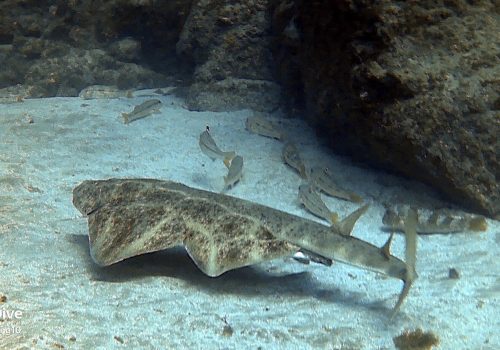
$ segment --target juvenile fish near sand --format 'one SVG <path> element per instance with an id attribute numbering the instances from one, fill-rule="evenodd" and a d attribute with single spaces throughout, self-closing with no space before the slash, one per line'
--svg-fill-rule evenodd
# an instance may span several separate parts
<path id="1" fill-rule="evenodd" d="M 4 96 L 0 96 L 0 104 L 11 104 L 23 102 L 25 101 L 21 95 L 6 95 Z"/>
<path id="2" fill-rule="evenodd" d="M 313 185 L 323 192 L 330 196 L 339 198 L 351 201 L 357 203 L 362 202 L 362 197 L 352 192 L 343 189 L 339 187 L 339 186 L 332 177 L 328 169 L 322 167 L 316 166 L 311 169 L 310 176 L 310 180 Z"/>
<path id="3" fill-rule="evenodd" d="M 224 187 L 223 191 L 228 189 L 234 186 L 241 179 L 243 172 L 243 159 L 242 157 L 238 155 L 233 158 L 230 162 L 230 163 L 227 176 L 224 176 Z"/>
<path id="4" fill-rule="evenodd" d="M 200 134 L 199 139 L 199 145 L 203 153 L 213 160 L 218 159 L 222 159 L 229 168 L 229 163 L 236 155 L 235 151 L 230 151 L 226 152 L 222 151 L 217 145 L 212 137 L 209 132 L 209 127 L 207 126 L 206 130 Z"/>
<path id="5" fill-rule="evenodd" d="M 424 218 L 417 213 L 417 222 L 416 231 L 421 234 L 440 234 L 453 233 L 467 231 L 487 231 L 487 223 L 485 217 L 463 213 L 454 214 L 447 210 L 434 210 L 428 218 Z M 408 208 L 401 207 L 403 208 L 390 208 L 386 210 L 382 220 L 383 224 L 394 230 L 402 231 L 408 218 Z"/>
<path id="6" fill-rule="evenodd" d="M 134 96 L 133 95 L 131 90 L 120 90 L 117 86 L 97 85 L 92 85 L 80 90 L 79 97 L 83 99 L 108 99 L 124 97 L 130 98 Z"/>
<path id="7" fill-rule="evenodd" d="M 34 86 L 28 85 L 17 84 L 3 88 L 0 88 L 0 104 L 12 104 L 24 102 L 24 99 L 34 98 L 39 97 Z"/>
<path id="8" fill-rule="evenodd" d="M 308 178 L 307 177 L 305 166 L 301 158 L 297 148 L 294 143 L 288 142 L 284 145 L 282 152 L 282 157 L 286 164 L 287 164 L 299 172 L 299 175 L 304 179 Z"/>
<path id="9" fill-rule="evenodd" d="M 308 211 L 321 218 L 326 220 L 332 224 L 336 223 L 338 220 L 338 214 L 331 212 L 321 198 L 318 192 L 315 191 L 313 187 L 309 184 L 303 184 L 299 186 L 299 194 L 298 196 L 300 201 Z"/>
<path id="10" fill-rule="evenodd" d="M 133 111 L 129 113 L 122 113 L 123 120 L 126 125 L 136 120 L 144 118 L 154 113 L 159 113 L 159 109 L 160 109 L 162 104 L 160 100 L 156 99 L 151 99 L 144 102 L 134 107 Z"/>
<path id="11" fill-rule="evenodd" d="M 284 134 L 274 125 L 271 122 L 260 116 L 254 115 L 254 116 L 247 118 L 245 125 L 247 130 L 252 133 L 267 137 L 272 138 L 279 140 L 284 140 Z"/>

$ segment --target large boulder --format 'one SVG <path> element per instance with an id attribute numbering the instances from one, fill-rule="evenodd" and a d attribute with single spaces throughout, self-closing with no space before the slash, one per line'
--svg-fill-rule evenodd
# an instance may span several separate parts
<path id="1" fill-rule="evenodd" d="M 368 1 L 326 1 L 281 1 L 274 9 L 273 24 L 280 40 L 274 54 L 281 68 L 278 72 L 285 89 L 290 96 L 291 109 L 305 109 L 311 122 L 325 130 L 335 150 L 402 173 L 429 183 L 456 201 L 477 211 L 496 217 L 500 216 L 499 165 L 500 105 L 500 9 L 495 1 Z"/>
<path id="2" fill-rule="evenodd" d="M 242 0 L 229 2 L 221 1 L 199 1 L 194 3 L 177 45 L 177 54 L 193 62 L 195 66 L 193 81 L 187 96 L 187 104 L 190 109 L 219 111 L 251 108 L 262 111 L 271 111 L 279 108 L 280 88 L 273 76 L 274 67 L 271 49 L 272 42 L 269 0 Z"/>

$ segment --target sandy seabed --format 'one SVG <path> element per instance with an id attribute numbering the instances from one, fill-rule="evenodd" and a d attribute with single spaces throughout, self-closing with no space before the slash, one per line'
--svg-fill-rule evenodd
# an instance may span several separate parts
<path id="1" fill-rule="evenodd" d="M 131 111 L 134 105 L 153 97 L 152 90 L 136 92 L 136 97 L 110 100 L 84 100 L 77 98 L 34 99 L 0 106 L 0 287 L 2 317 L 0 321 L 0 349 L 107 349 L 122 348 L 145 349 L 394 349 L 392 338 L 405 330 L 418 328 L 435 333 L 440 338 L 440 349 L 500 349 L 500 310 L 499 221 L 488 220 L 488 232 L 419 236 L 417 262 L 418 278 L 399 314 L 390 321 L 389 316 L 401 288 L 401 282 L 336 262 L 332 267 L 300 264 L 291 259 L 281 259 L 231 271 L 217 278 L 207 277 L 197 269 L 182 247 L 130 259 L 107 268 L 98 268 L 89 257 L 87 222 L 72 205 L 72 189 L 83 180 L 113 178 L 153 178 L 178 181 L 193 187 L 218 192 L 223 188 L 223 177 L 227 171 L 222 162 L 213 162 L 200 151 L 197 138 L 207 125 L 221 148 L 235 151 L 245 158 L 244 178 L 227 194 L 256 202 L 318 221 L 297 203 L 297 189 L 302 179 L 281 161 L 282 144 L 278 141 L 247 133 L 244 120 L 253 113 L 249 110 L 221 113 L 187 111 L 182 100 L 172 96 L 153 96 L 163 101 L 161 113 L 124 125 L 120 113 Z M 362 167 L 344 158 L 334 156 L 316 139 L 312 130 L 301 120 L 285 119 L 280 125 L 298 145 L 306 164 L 328 166 L 343 186 L 360 194 L 372 205 L 353 230 L 355 236 L 381 246 L 389 234 L 380 227 L 385 204 L 402 202 L 424 207 L 447 206 L 426 186 Z M 360 205 L 324 196 L 327 206 L 343 217 Z M 404 238 L 398 234 L 393 245 L 393 254 L 404 258 Z M 460 279 L 448 279 L 448 270 L 453 267 L 459 271 Z"/>

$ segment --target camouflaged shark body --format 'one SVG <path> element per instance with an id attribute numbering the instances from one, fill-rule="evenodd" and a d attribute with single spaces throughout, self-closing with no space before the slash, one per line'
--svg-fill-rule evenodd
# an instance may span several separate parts
<path id="1" fill-rule="evenodd" d="M 410 229 L 407 238 L 407 259 L 413 262 L 409 264 L 389 254 L 388 243 L 382 249 L 350 235 L 356 220 L 366 210 L 366 206 L 354 212 L 338 225 L 327 226 L 281 211 L 245 200 L 193 188 L 179 183 L 149 179 L 111 179 L 107 180 L 85 181 L 73 190 L 73 203 L 80 212 L 88 217 L 90 249 L 91 255 L 96 263 L 103 266 L 111 265 L 127 258 L 176 246 L 183 245 L 199 269 L 209 276 L 216 277 L 229 270 L 277 258 L 290 256 L 299 251 L 303 250 L 324 258 L 334 260 L 403 280 L 405 285 L 395 308 L 397 310 L 406 296 L 416 276 L 414 267 L 416 240 Z"/>

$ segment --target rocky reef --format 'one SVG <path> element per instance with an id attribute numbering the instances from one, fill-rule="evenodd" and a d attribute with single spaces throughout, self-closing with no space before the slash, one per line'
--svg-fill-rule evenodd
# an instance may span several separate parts
<path id="1" fill-rule="evenodd" d="M 282 2 L 274 8 L 274 27 L 279 38 L 275 53 L 280 79 L 289 98 L 290 110 L 305 110 L 308 118 L 324 132 L 335 150 L 429 183 L 452 199 L 476 211 L 493 216 L 500 215 L 499 165 L 500 104 L 500 8 L 493 1 L 314 1 Z M 299 34 L 294 41 L 289 28 Z"/>
<path id="2" fill-rule="evenodd" d="M 494 0 L 389 1 L 357 0 L 320 1 L 290 0 L 203 1 L 117 0 L 102 2 L 86 0 L 4 0 L 0 10 L 0 87 L 12 94 L 18 84 L 23 96 L 74 96 L 84 87 L 94 84 L 116 85 L 122 88 L 154 87 L 173 83 L 186 85 L 186 104 L 189 109 L 218 111 L 251 108 L 262 111 L 272 111 L 282 107 L 292 114 L 303 115 L 329 140 L 334 151 L 427 182 L 458 203 L 476 211 L 495 217 L 500 217 L 500 191 L 498 183 L 500 144 L 500 9 Z"/>
<path id="3" fill-rule="evenodd" d="M 272 42 L 269 0 L 249 0 L 247 1 L 199 1 L 194 3 L 177 45 L 177 53 L 181 56 L 193 60 L 196 66 L 187 98 L 188 107 L 195 110 L 204 110 L 208 109 L 218 111 L 251 108 L 261 111 L 272 111 L 279 107 L 281 87 L 275 82 L 273 73 L 274 67 L 271 46 Z"/>
<path id="4" fill-rule="evenodd" d="M 24 86 L 23 92 L 30 97 L 59 96 L 76 96 L 81 89 L 92 84 L 116 85 L 122 88 L 149 87 L 165 84 L 181 71 L 183 66 L 175 54 L 175 44 L 190 9 L 190 1 L 117 0 L 101 2 L 81 0 L 42 0 L 4 0 L 0 9 L 0 62 L 3 68 L 0 72 L 0 88 L 20 84 Z"/>

